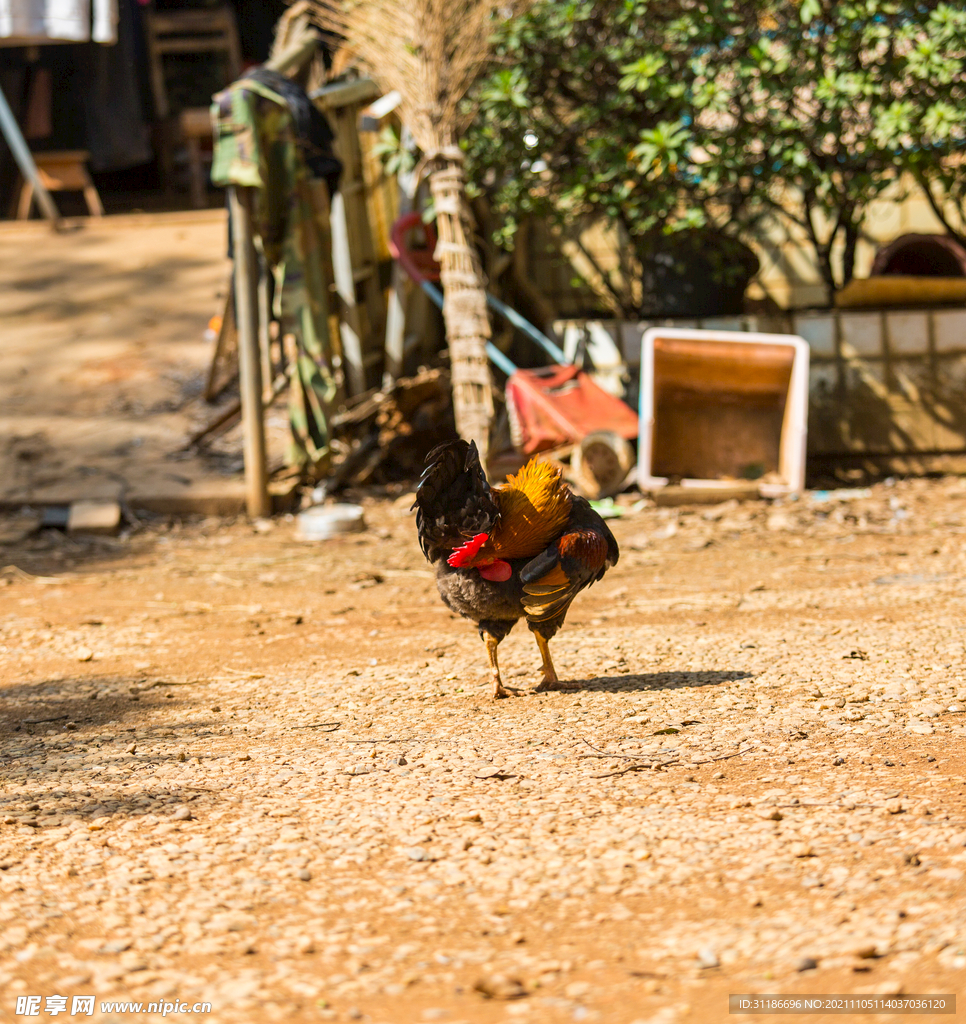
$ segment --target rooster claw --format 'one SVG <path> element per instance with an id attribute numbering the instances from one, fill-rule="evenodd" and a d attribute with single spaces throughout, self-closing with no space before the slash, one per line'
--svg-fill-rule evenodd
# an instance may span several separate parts
<path id="1" fill-rule="evenodd" d="M 582 687 L 580 682 L 562 681 L 555 679 L 545 679 L 532 691 L 535 693 L 558 691 L 570 692 L 580 690 Z"/>
<path id="2" fill-rule="evenodd" d="M 522 695 L 519 691 L 508 689 L 498 682 L 495 689 L 494 695 L 494 699 L 499 699 L 513 697 L 518 697 Z"/>

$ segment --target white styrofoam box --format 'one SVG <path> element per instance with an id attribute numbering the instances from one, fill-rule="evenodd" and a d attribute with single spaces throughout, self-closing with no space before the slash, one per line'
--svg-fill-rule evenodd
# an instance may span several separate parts
<path id="1" fill-rule="evenodd" d="M 929 347 L 928 333 L 929 335 L 928 313 L 923 311 L 914 312 L 910 311 L 892 312 L 886 312 L 886 321 L 890 353 L 906 355 L 924 355 L 928 353 Z"/>
<path id="2" fill-rule="evenodd" d="M 643 490 L 653 490 L 668 485 L 668 478 L 655 476 L 652 471 L 657 405 L 655 391 L 655 343 L 657 339 L 679 339 L 713 344 L 717 342 L 789 347 L 792 351 L 793 360 L 782 420 L 778 472 L 782 482 L 759 485 L 763 496 L 773 497 L 804 491 L 809 391 L 809 345 L 800 336 L 744 331 L 712 331 L 693 329 L 654 327 L 647 330 L 642 339 L 640 382 L 640 425 L 638 459 L 638 483 Z M 721 480 L 692 480 L 684 479 L 681 486 L 721 487 Z"/>
<path id="3" fill-rule="evenodd" d="M 851 348 L 855 354 L 869 356 L 879 356 L 883 354 L 882 327 L 880 313 L 862 313 L 842 312 L 839 314 L 841 335 L 843 347 Z"/>
<path id="4" fill-rule="evenodd" d="M 932 313 L 934 329 L 934 335 L 936 351 L 941 352 L 966 349 L 966 310 L 956 309 L 952 310 L 936 310 Z"/>
<path id="5" fill-rule="evenodd" d="M 816 355 L 833 357 L 836 353 L 836 328 L 834 314 L 819 314 L 815 315 L 801 314 L 795 314 L 793 319 L 794 329 L 798 335 L 806 340 L 809 344 L 811 351 Z"/>

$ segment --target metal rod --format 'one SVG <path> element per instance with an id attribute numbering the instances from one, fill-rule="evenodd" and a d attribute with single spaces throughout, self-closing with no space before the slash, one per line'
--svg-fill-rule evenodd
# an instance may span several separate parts
<path id="1" fill-rule="evenodd" d="M 518 313 L 493 295 L 487 293 L 487 303 L 515 327 L 525 333 L 542 348 L 557 363 L 563 365 L 570 365 L 570 361 L 565 354 L 554 342 Z"/>
<path id="2" fill-rule="evenodd" d="M 236 321 L 237 325 L 240 387 L 244 436 L 244 457 L 247 509 L 251 517 L 263 517 L 271 514 L 271 503 L 268 491 L 260 355 L 259 351 L 257 286 L 258 272 L 252 225 L 252 188 L 230 185 L 229 194 L 234 252 Z"/>
<path id="3" fill-rule="evenodd" d="M 30 182 L 36 199 L 43 213 L 51 221 L 53 228 L 59 228 L 61 223 L 60 214 L 49 192 L 42 181 L 24 137 L 1 88 L 0 91 L 0 128 L 24 178 Z"/>

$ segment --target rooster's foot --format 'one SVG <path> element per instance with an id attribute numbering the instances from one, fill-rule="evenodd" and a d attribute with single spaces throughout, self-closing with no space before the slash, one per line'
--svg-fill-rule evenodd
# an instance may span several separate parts
<path id="1" fill-rule="evenodd" d="M 580 683 L 561 682 L 557 675 L 550 652 L 548 639 L 538 632 L 534 630 L 534 637 L 540 651 L 543 664 L 543 679 L 533 692 L 538 693 L 553 691 L 571 691 L 580 689 Z"/>
<path id="2" fill-rule="evenodd" d="M 582 689 L 580 682 L 561 681 L 555 677 L 551 679 L 546 678 L 537 686 L 533 692 L 537 693 L 555 691 L 574 691 Z"/>

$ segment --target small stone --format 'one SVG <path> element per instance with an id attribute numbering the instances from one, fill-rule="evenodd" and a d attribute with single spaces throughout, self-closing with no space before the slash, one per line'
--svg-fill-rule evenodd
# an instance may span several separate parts
<path id="1" fill-rule="evenodd" d="M 576 981 L 567 985 L 564 990 L 564 995 L 569 999 L 574 1000 L 578 1000 L 586 996 L 590 989 L 590 984 L 582 981 Z"/>
<path id="2" fill-rule="evenodd" d="M 835 766 L 842 766 L 845 762 L 845 758 L 841 756 L 836 756 L 831 763 Z"/>
<path id="3" fill-rule="evenodd" d="M 107 942 L 100 946 L 97 952 L 103 954 L 112 954 L 121 953 L 129 949 L 131 945 L 131 941 L 127 939 L 115 939 Z"/>
<path id="4" fill-rule="evenodd" d="M 503 974 L 491 974 L 481 978 L 474 984 L 474 990 L 480 993 L 486 998 L 502 1000 L 511 1000 L 521 998 L 526 995 L 526 991 L 522 983 L 518 978 Z"/>
<path id="5" fill-rule="evenodd" d="M 816 959 L 809 957 L 803 957 L 798 960 L 795 966 L 795 971 L 802 972 L 816 969 L 818 966 L 818 962 Z"/>
<path id="6" fill-rule="evenodd" d="M 822 888 L 824 884 L 820 878 L 814 875 L 807 875 L 802 878 L 802 886 L 807 889 Z"/>
<path id="7" fill-rule="evenodd" d="M 408 859 L 418 862 L 425 861 L 427 858 L 427 851 L 421 847 L 414 846 L 405 849 L 403 852 Z"/>
<path id="8" fill-rule="evenodd" d="M 83 646 L 78 648 L 75 654 L 76 660 L 80 662 L 90 662 L 94 656 L 94 652 L 88 647 Z"/>
<path id="9" fill-rule="evenodd" d="M 120 527 L 121 517 L 121 509 L 119 503 L 112 501 L 83 500 L 73 502 L 70 507 L 67 524 L 67 531 L 73 533 L 80 532 L 92 534 L 109 535 L 116 533 Z"/>
<path id="10" fill-rule="evenodd" d="M 697 957 L 698 966 L 702 969 L 710 969 L 720 967 L 720 960 L 715 950 L 710 947 L 705 947 L 698 952 Z"/>
<path id="11" fill-rule="evenodd" d="M 252 915 L 239 912 L 227 912 L 213 916 L 205 927 L 209 931 L 215 933 L 227 932 L 231 933 L 240 932 L 257 925 L 257 919 Z"/>
<path id="12" fill-rule="evenodd" d="M 185 821 L 190 820 L 193 816 L 189 808 L 184 805 L 182 805 L 176 808 L 171 818 L 176 821 Z"/>
<path id="13" fill-rule="evenodd" d="M 766 815 L 765 816 L 766 820 L 778 822 L 783 820 L 783 816 L 779 810 L 775 808 Z"/>
<path id="14" fill-rule="evenodd" d="M 791 844 L 790 853 L 796 858 L 807 858 L 815 856 L 813 849 L 810 844 L 803 842 L 795 842 Z"/>
<path id="15" fill-rule="evenodd" d="M 953 714 L 960 714 L 966 712 L 966 705 L 956 702 L 954 702 L 947 707 L 947 712 Z"/>
<path id="16" fill-rule="evenodd" d="M 868 945 L 860 948 L 855 952 L 855 956 L 862 960 L 878 958 L 879 954 L 875 945 Z"/>
<path id="17" fill-rule="evenodd" d="M 298 870 L 297 875 L 299 879 L 306 882 L 311 881 L 312 877 L 311 871 L 306 868 L 302 868 Z"/>

